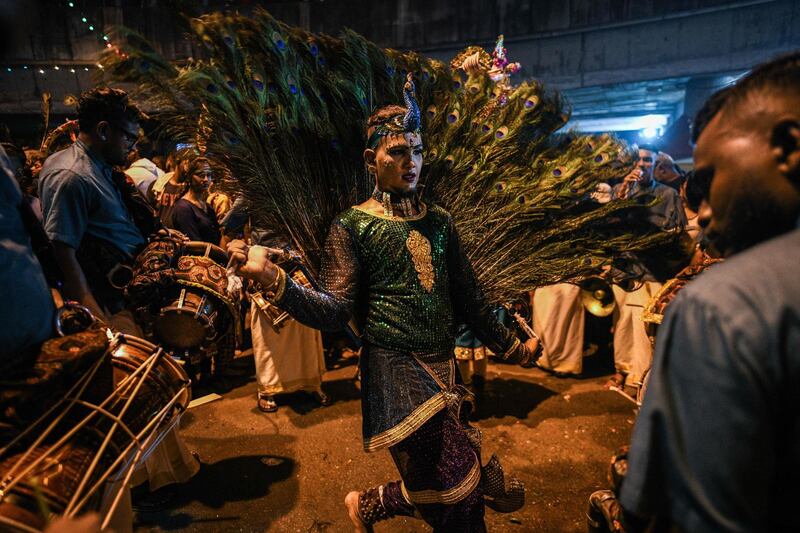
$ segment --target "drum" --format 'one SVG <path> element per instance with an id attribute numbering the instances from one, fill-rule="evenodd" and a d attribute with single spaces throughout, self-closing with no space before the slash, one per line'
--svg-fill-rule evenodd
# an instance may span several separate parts
<path id="1" fill-rule="evenodd" d="M 134 279 L 128 290 L 129 296 L 146 331 L 170 350 L 182 351 L 206 348 L 234 327 L 234 331 L 239 335 L 238 306 L 226 293 L 228 279 L 226 269 L 228 258 L 227 253 L 217 246 L 205 242 L 184 241 L 171 237 L 152 242 L 137 258 L 134 270 Z"/>
<path id="2" fill-rule="evenodd" d="M 642 319 L 645 323 L 646 331 L 652 344 L 655 345 L 655 338 L 658 328 L 662 321 L 667 308 L 681 290 L 691 281 L 700 274 L 713 265 L 722 261 L 722 259 L 714 258 L 704 254 L 701 261 L 696 264 L 689 265 L 678 273 L 675 278 L 668 280 L 652 298 L 644 308 L 642 314 Z"/>
<path id="3" fill-rule="evenodd" d="M 0 529 L 15 531 L 38 531 L 44 528 L 51 514 L 73 516 L 99 507 L 103 494 L 111 482 L 116 489 L 109 497 L 111 502 L 104 523 L 108 521 L 120 499 L 136 464 L 144 460 L 168 430 L 178 423 L 180 414 L 187 406 L 191 396 L 188 378 L 182 369 L 161 349 L 142 339 L 120 334 L 114 336 L 102 329 L 98 335 L 108 335 L 108 347 L 78 373 L 73 373 L 64 381 L 64 389 L 49 390 L 49 397 L 58 399 L 30 425 L 8 428 L 4 435 L 0 458 Z M 41 353 L 71 354 L 77 346 L 75 335 L 48 340 Z M 30 400 L 30 377 L 39 375 L 42 366 L 52 365 L 48 357 L 40 357 L 34 368 L 15 385 L 24 399 Z"/>

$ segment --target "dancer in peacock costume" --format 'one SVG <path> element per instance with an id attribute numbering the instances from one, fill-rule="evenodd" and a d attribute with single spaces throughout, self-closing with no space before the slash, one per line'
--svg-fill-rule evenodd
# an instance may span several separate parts
<path id="1" fill-rule="evenodd" d="M 207 48 L 207 58 L 179 68 L 163 60 L 135 34 L 120 33 L 128 45 L 104 58 L 107 69 L 118 80 L 137 82 L 141 97 L 174 140 L 197 143 L 236 177 L 229 187 L 243 196 L 258 224 L 282 233 L 319 285 L 303 287 L 270 261 L 270 250 L 238 242 L 231 247 L 243 275 L 259 281 L 274 303 L 303 323 L 322 329 L 342 329 L 352 316 L 362 332 L 362 404 L 364 447 L 368 452 L 389 447 L 402 479 L 346 496 L 347 509 L 358 531 L 394 515 L 421 516 L 438 531 L 484 531 L 484 502 L 499 511 L 517 510 L 524 500 L 521 483 L 505 480 L 496 456 L 482 465 L 479 432 L 466 424 L 470 396 L 457 382 L 453 355 L 454 327 L 463 322 L 495 353 L 506 360 L 529 364 L 532 351 L 492 317 L 490 302 L 507 302 L 531 287 L 589 275 L 624 251 L 645 250 L 672 238 L 632 223 L 633 202 L 594 203 L 589 195 L 599 183 L 624 173 L 626 151 L 614 138 L 556 133 L 569 118 L 559 97 L 535 81 L 513 87 L 507 78 L 514 70 L 500 44 L 493 58 L 480 48 L 469 48 L 448 66 L 416 55 L 381 49 L 349 31 L 337 39 L 287 27 L 260 10 L 250 17 L 216 14 L 192 21 L 195 34 Z M 406 106 L 386 106 L 403 96 Z"/>

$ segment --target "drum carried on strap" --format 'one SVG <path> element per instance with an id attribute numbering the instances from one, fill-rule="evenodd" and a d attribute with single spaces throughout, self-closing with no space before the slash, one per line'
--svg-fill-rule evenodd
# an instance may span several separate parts
<path id="1" fill-rule="evenodd" d="M 668 306 L 682 289 L 691 281 L 700 274 L 713 265 L 722 261 L 722 259 L 709 256 L 704 254 L 699 263 L 690 265 L 681 270 L 675 277 L 667 281 L 651 299 L 644 308 L 642 314 L 642 321 L 645 322 L 645 326 L 648 336 L 653 344 L 655 343 L 655 338 L 658 327 L 663 320 L 664 315 Z"/>
<path id="2" fill-rule="evenodd" d="M 97 510 L 104 498 L 106 512 L 103 527 L 107 525 L 122 496 L 136 465 L 144 460 L 170 429 L 176 425 L 191 396 L 189 379 L 181 367 L 161 349 L 142 339 L 120 334 L 113 335 L 107 330 L 96 325 L 83 332 L 46 341 L 38 358 L 24 373 L 2 383 L 2 414 L 0 418 L 3 444 L 0 450 L 0 529 L 29 532 L 43 529 L 52 515 L 75 516 L 89 510 Z"/>
<path id="3" fill-rule="evenodd" d="M 226 293 L 228 281 L 226 269 L 228 254 L 219 247 L 209 243 L 184 240 L 171 235 L 152 241 L 136 258 L 133 281 L 125 289 L 129 304 L 135 309 L 137 320 L 148 335 L 178 356 L 195 363 L 209 358 L 220 351 L 220 341 L 224 338 L 234 337 L 225 347 L 232 353 L 234 342 L 242 336 L 238 303 Z"/>

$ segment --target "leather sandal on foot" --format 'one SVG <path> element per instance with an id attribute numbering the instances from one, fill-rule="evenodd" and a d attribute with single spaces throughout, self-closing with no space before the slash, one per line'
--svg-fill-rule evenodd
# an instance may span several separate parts
<path id="1" fill-rule="evenodd" d="M 321 406 L 331 406 L 332 402 L 331 398 L 327 394 L 320 390 L 310 393 Z"/>
<path id="2" fill-rule="evenodd" d="M 623 388 L 625 381 L 625 375 L 618 372 L 611 376 L 611 378 L 606 382 L 605 387 L 606 389 L 617 388 L 621 390 Z"/>
<path id="3" fill-rule="evenodd" d="M 278 407 L 273 395 L 258 395 L 258 400 L 257 405 L 259 410 L 263 412 L 273 412 L 277 411 Z"/>

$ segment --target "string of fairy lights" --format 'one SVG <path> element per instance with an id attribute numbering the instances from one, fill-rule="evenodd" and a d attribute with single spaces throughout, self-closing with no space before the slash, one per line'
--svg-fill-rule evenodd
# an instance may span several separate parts
<path id="1" fill-rule="evenodd" d="M 18 72 L 30 72 L 44 76 L 49 72 L 54 71 L 58 72 L 65 71 L 75 74 L 81 72 L 88 72 L 92 70 L 103 70 L 103 65 L 98 62 L 91 62 L 75 60 L 66 62 L 53 62 L 31 61 L 26 63 L 4 66 L 3 71 L 7 74 Z M 97 37 L 98 42 L 122 57 L 127 57 L 126 53 L 113 42 L 111 36 L 100 29 L 96 22 L 84 13 L 75 0 L 63 3 L 79 17 L 80 21 L 90 33 L 94 33 Z"/>

